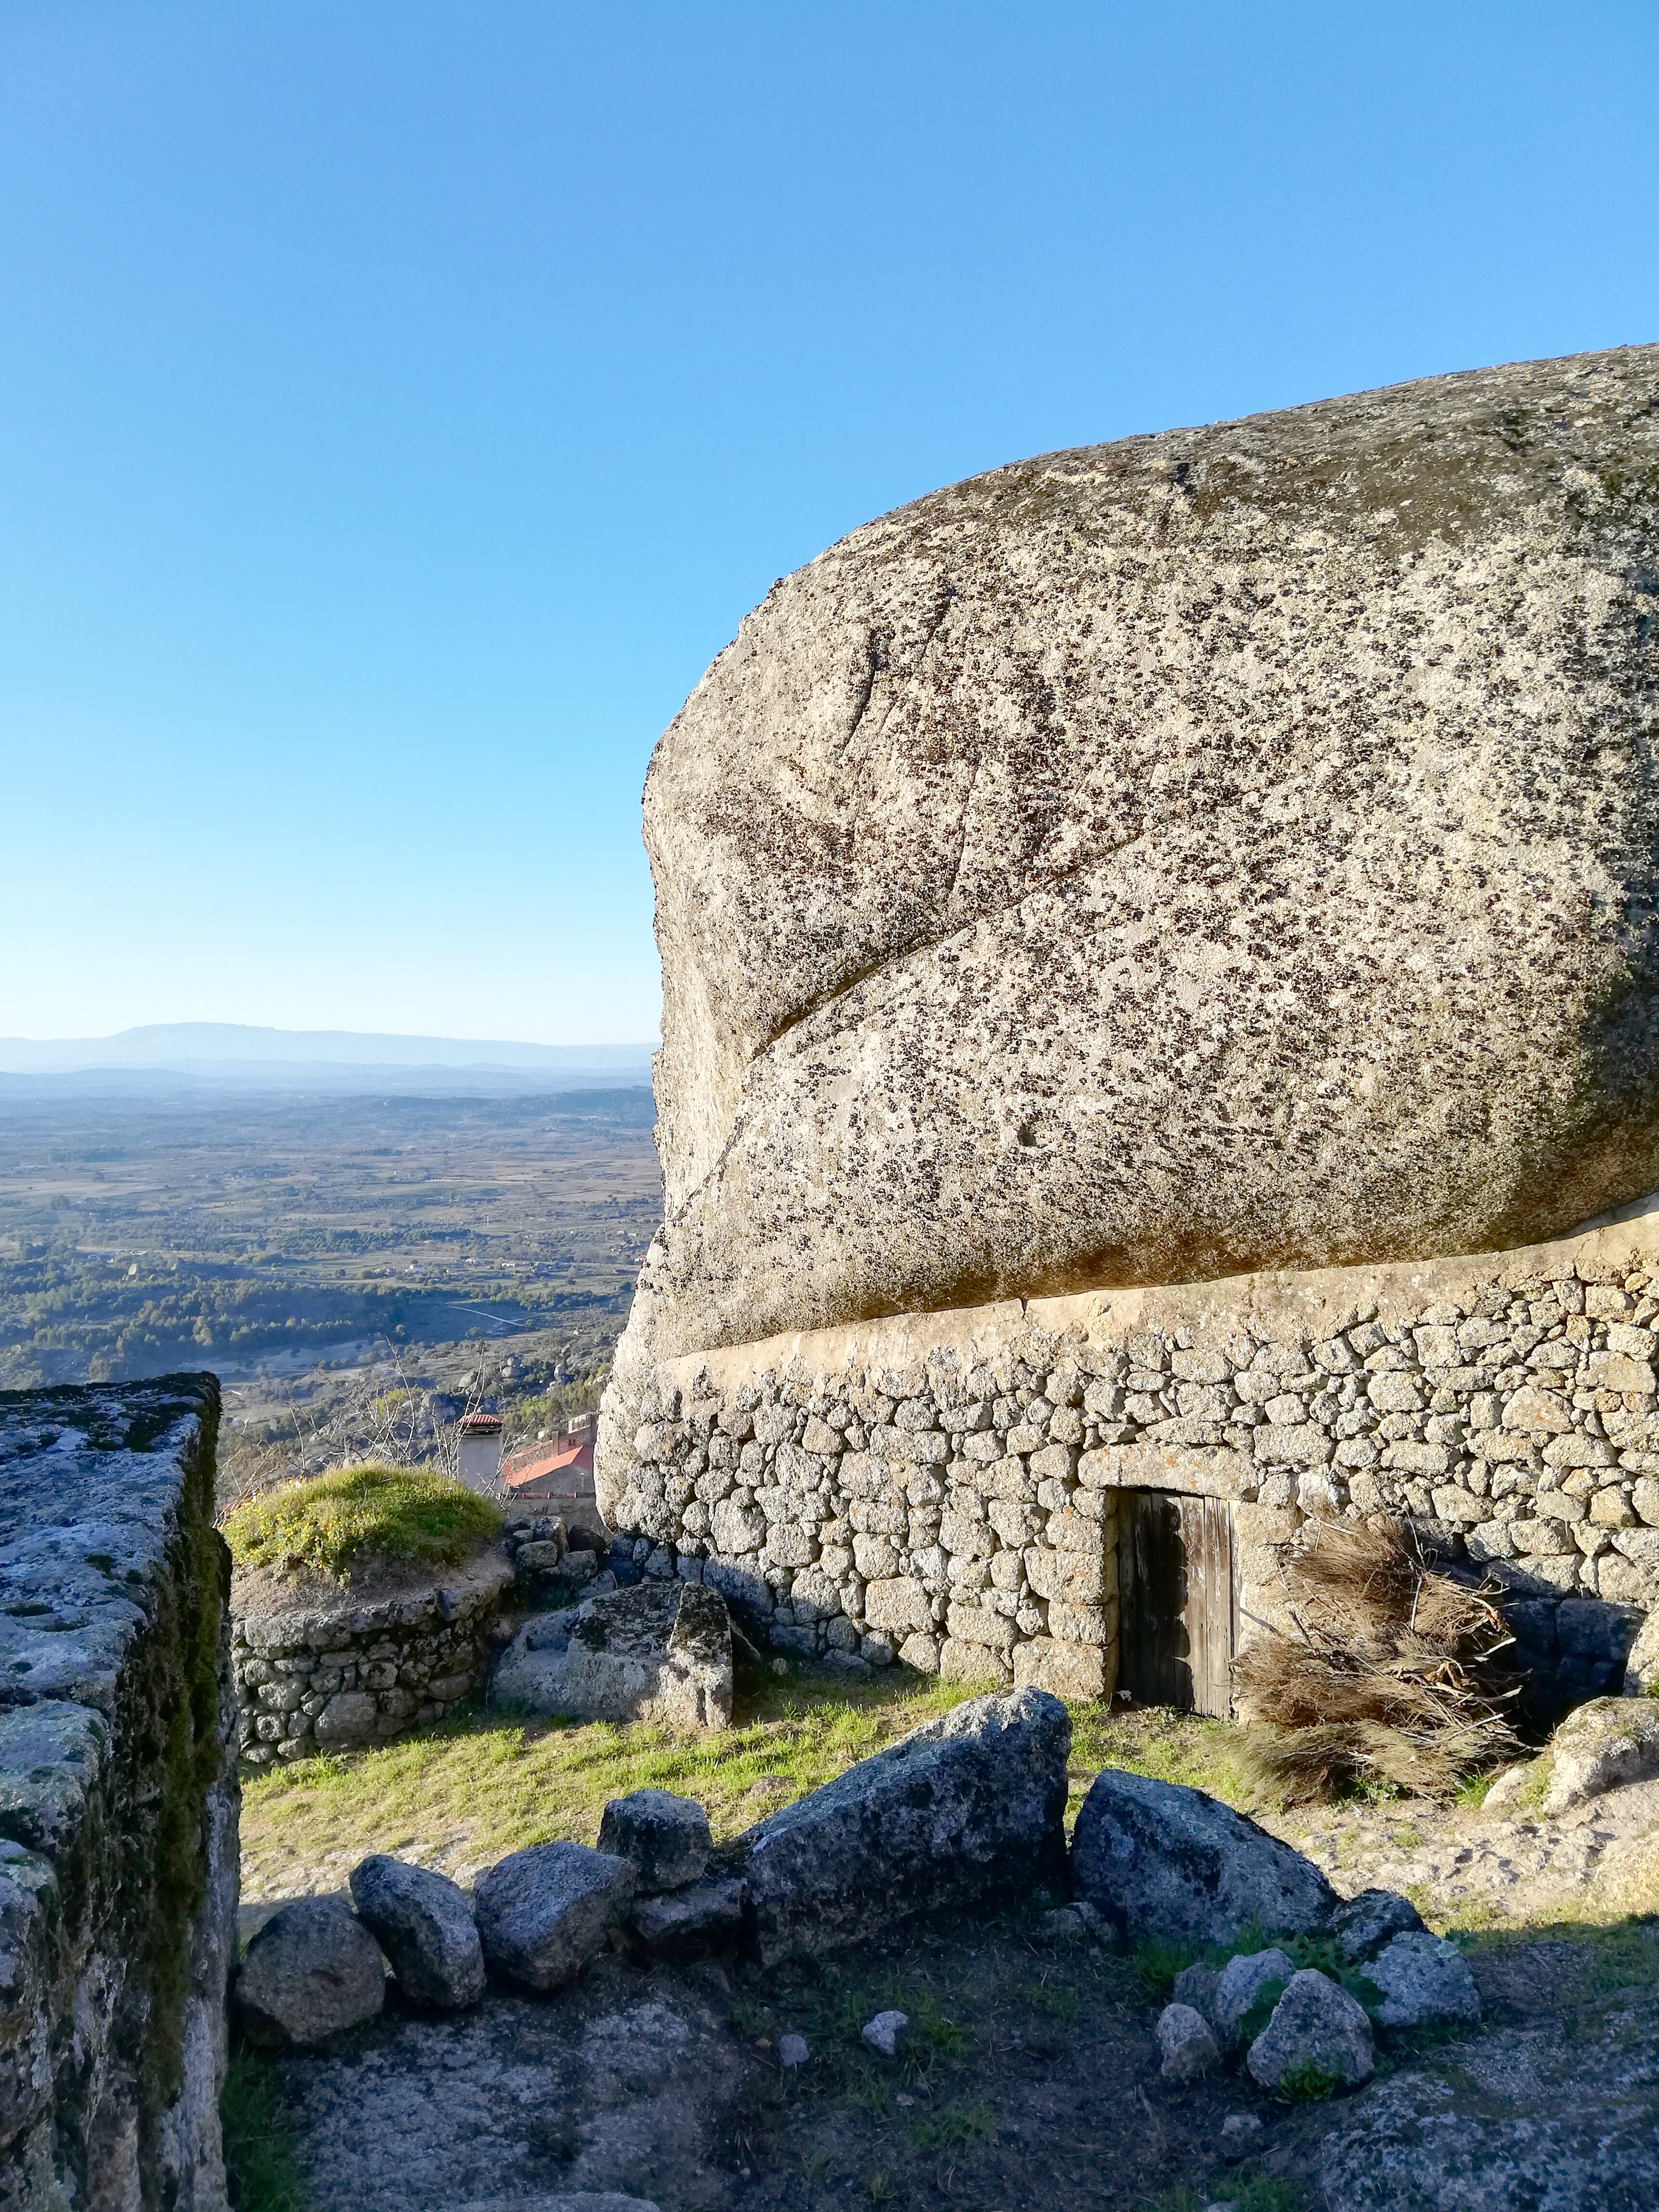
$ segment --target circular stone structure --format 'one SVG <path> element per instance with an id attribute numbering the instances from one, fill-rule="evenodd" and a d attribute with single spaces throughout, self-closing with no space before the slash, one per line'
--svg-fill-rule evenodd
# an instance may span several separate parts
<path id="1" fill-rule="evenodd" d="M 312 1574 L 299 1581 L 264 1572 L 237 1571 L 231 1588 L 232 1655 L 239 1703 L 241 1757 L 253 1765 L 301 1759 L 322 1751 L 383 1742 L 434 1720 L 483 1686 L 489 1655 L 489 1636 L 515 1572 L 503 1550 L 493 1546 L 439 1577 L 378 1580 L 358 1590 L 343 1589 Z"/>

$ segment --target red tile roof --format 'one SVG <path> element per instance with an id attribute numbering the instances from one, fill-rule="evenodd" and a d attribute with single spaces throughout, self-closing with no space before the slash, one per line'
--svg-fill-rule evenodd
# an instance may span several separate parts
<path id="1" fill-rule="evenodd" d="M 508 1456 L 502 1465 L 501 1479 L 507 1490 L 516 1490 L 544 1476 L 585 1474 L 591 1476 L 593 1466 L 593 1446 L 588 1443 L 574 1443 L 568 1439 L 558 1439 L 520 1449 Z"/>

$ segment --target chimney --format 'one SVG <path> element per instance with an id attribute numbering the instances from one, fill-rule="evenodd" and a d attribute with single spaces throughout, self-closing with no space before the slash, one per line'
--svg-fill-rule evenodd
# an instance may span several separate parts
<path id="1" fill-rule="evenodd" d="M 503 1419 L 498 1413 L 474 1413 L 463 1416 L 459 1423 L 459 1479 L 464 1486 L 481 1495 L 495 1498 L 501 1494 L 501 1473 Z"/>

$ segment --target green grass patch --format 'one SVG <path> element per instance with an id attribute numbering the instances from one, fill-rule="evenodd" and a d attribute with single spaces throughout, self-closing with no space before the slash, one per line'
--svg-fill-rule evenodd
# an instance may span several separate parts
<path id="1" fill-rule="evenodd" d="M 268 2059 L 245 2045 L 233 2045 L 221 2105 L 225 2160 L 236 2212 L 309 2212 L 309 2198 L 303 2182 L 274 2066 Z"/>
<path id="2" fill-rule="evenodd" d="M 456 1565 L 499 1534 L 504 1521 L 500 1508 L 455 1482 L 417 1471 L 364 1463 L 279 1486 L 240 1505 L 226 1517 L 222 1532 L 237 1565 L 293 1572 L 303 1566 L 345 1583 L 354 1565 L 373 1560 L 415 1569 Z"/>
<path id="3" fill-rule="evenodd" d="M 1310 2059 L 1286 2071 L 1279 2079 L 1279 2094 L 1291 2102 L 1322 2101 L 1333 2095 L 1340 2084 L 1340 2076 L 1324 2071 Z"/>
<path id="4" fill-rule="evenodd" d="M 1547 1750 L 1533 1761 L 1529 1771 L 1512 1802 L 1513 1809 L 1532 1809 L 1540 1805 L 1547 1793 L 1553 1772 L 1553 1754 Z"/>
<path id="5" fill-rule="evenodd" d="M 1019 1991 L 1020 1997 L 1032 2008 L 1051 2018 L 1067 2023 L 1076 2021 L 1080 2013 L 1080 1998 L 1075 1990 L 1064 1984 L 1045 1983 L 1029 1986 Z"/>
<path id="6" fill-rule="evenodd" d="M 454 1860 L 487 1862 L 520 1847 L 557 1839 L 592 1842 L 605 1802 L 639 1787 L 657 1787 L 699 1800 L 720 1839 L 737 1833 L 989 1686 L 945 1682 L 897 1667 L 862 1680 L 793 1664 L 787 1677 L 739 1662 L 732 1728 L 690 1739 L 646 1723 L 578 1723 L 471 1710 L 385 1747 L 331 1754 L 246 1776 L 242 1828 L 244 1866 L 255 1890 L 265 1881 L 265 1854 L 289 1850 L 306 1862 L 329 1852 L 444 1849 Z M 1158 1711 L 1112 1719 L 1103 1708 L 1085 1703 L 1073 1708 L 1072 1814 L 1101 1764 L 1200 1786 L 1237 1803 L 1240 1776 L 1229 1754 L 1238 1732 L 1230 1723 Z M 1151 1996 L 1193 1956 L 1145 1953 L 1139 1961 Z M 254 1504 L 270 1511 L 288 1493 L 276 1492 Z"/>
<path id="7" fill-rule="evenodd" d="M 1129 1953 L 1126 1962 L 1133 1977 L 1150 2002 L 1164 2004 L 1170 2001 L 1176 1976 L 1200 1955 L 1195 1947 L 1173 1945 L 1157 1938 L 1146 1938 L 1134 1945 Z"/>
<path id="8" fill-rule="evenodd" d="M 1221 2202 L 1235 2206 L 1237 2212 L 1299 2212 L 1304 2201 L 1300 2189 L 1291 2181 L 1265 2176 L 1255 2176 L 1246 2179 L 1235 2176 L 1223 2176 L 1200 2191 L 1188 2184 L 1179 2185 L 1150 2201 L 1147 2212 L 1202 2212 L 1206 2202 Z"/>
<path id="9" fill-rule="evenodd" d="M 1487 1929 L 1456 1930 L 1455 1941 L 1468 1957 L 1492 1952 L 1525 1951 L 1538 1942 L 1570 1944 L 1582 1959 L 1582 1985 L 1587 1991 L 1601 1994 L 1659 1984 L 1659 1914 L 1634 1914 L 1598 1923 L 1589 1919 L 1567 1917 L 1518 1927 L 1510 1922 Z"/>
<path id="10" fill-rule="evenodd" d="M 864 1681 L 803 1672 L 781 1680 L 763 1668 L 739 1669 L 738 1719 L 732 1728 L 689 1737 L 644 1723 L 559 1723 L 471 1711 L 388 1746 L 324 1756 L 245 1777 L 241 1832 L 245 1868 L 257 1883 L 264 1854 L 289 1849 L 307 1861 L 333 1850 L 358 1854 L 408 1849 L 412 1843 L 455 1847 L 462 1857 L 487 1862 L 527 1845 L 560 1839 L 592 1843 L 607 1801 L 645 1786 L 695 1797 L 707 1810 L 717 1838 L 730 1838 L 975 1692 L 974 1685 L 949 1684 L 898 1668 Z"/>
<path id="11" fill-rule="evenodd" d="M 1085 1702 L 1071 1707 L 1073 1731 L 1070 1763 L 1072 1788 L 1066 1820 L 1073 1820 L 1091 1782 L 1101 1769 L 1109 1766 L 1198 1789 L 1241 1810 L 1260 1802 L 1260 1793 L 1252 1784 L 1243 1758 L 1243 1729 L 1235 1723 L 1160 1709 L 1115 1712 L 1109 1705 Z"/>
<path id="12" fill-rule="evenodd" d="M 908 2122 L 905 2130 L 913 2148 L 919 2152 L 964 2152 L 991 2138 L 996 2133 L 997 2121 L 994 2112 L 982 2103 L 949 2109 L 915 2118 Z"/>

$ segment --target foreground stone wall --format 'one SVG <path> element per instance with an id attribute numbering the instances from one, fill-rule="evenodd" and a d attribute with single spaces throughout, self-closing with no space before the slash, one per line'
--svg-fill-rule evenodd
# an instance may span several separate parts
<path id="1" fill-rule="evenodd" d="M 515 1573 L 509 1559 L 494 1549 L 434 1583 L 373 1597 L 343 1595 L 337 1601 L 248 1609 L 248 1587 L 239 1576 L 233 1589 L 231 1640 L 242 1757 L 255 1765 L 308 1758 L 320 1751 L 386 1741 L 444 1717 L 453 1705 L 482 1689 L 492 1648 L 489 1636 Z"/>
<path id="2" fill-rule="evenodd" d="M 212 1524 L 217 1387 L 210 1376 L 177 1376 L 143 1384 L 0 1395 L 0 2205 L 7 2212 L 64 2212 L 67 2206 L 222 2212 L 226 2201 L 217 2101 L 225 2065 L 225 1988 L 234 1945 L 238 1838 L 234 1705 L 223 1625 L 229 1558 Z"/>
<path id="3" fill-rule="evenodd" d="M 1308 1515 L 1406 1514 L 1441 1553 L 1479 1565 L 1506 1586 L 1524 1659 L 1581 1694 L 1617 1686 L 1627 1644 L 1659 1591 L 1659 1211 L 1526 1250 L 1412 1264 L 1288 1273 L 921 1315 L 659 1363 L 635 1388 L 613 1386 L 606 1416 L 632 1443 L 610 1486 L 609 1515 L 647 1569 L 714 1583 L 784 1648 L 1100 1694 L 1112 1688 L 1116 1654 L 1116 1495 L 1126 1488 L 1174 1491 L 1229 1499 L 1234 1521 L 1242 1640 L 1285 1622 L 1277 1564 Z"/>

